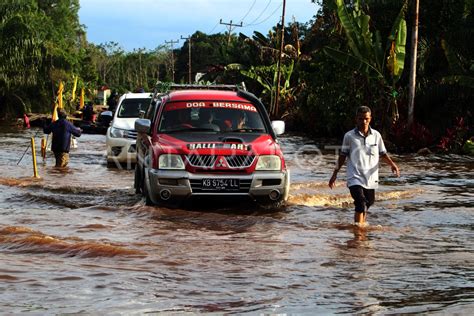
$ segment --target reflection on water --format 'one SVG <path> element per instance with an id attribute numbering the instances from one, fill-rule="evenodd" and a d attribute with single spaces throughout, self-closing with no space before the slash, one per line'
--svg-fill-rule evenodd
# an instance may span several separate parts
<path id="1" fill-rule="evenodd" d="M 105 138 L 101 135 L 84 135 L 78 139 L 79 147 L 71 153 L 71 162 L 66 172 L 52 167 L 54 158 L 50 154 L 44 164 L 40 159 L 38 169 L 41 179 L 32 179 L 31 157 L 29 153 L 17 164 L 35 130 L 23 132 L 0 131 L 0 278 L 3 290 L 0 302 L 4 313 L 62 314 L 67 313 L 108 314 L 183 313 L 292 314 L 389 314 L 414 313 L 472 314 L 474 310 L 474 262 L 473 179 L 474 159 L 462 156 L 394 156 L 402 171 L 402 178 L 392 178 L 388 166 L 381 167 L 382 185 L 377 192 L 376 203 L 368 214 L 369 227 L 353 227 L 352 200 L 345 185 L 343 174 L 335 189 L 331 190 L 326 186 L 336 155 L 323 146 L 297 136 L 281 138 L 293 180 L 289 202 L 282 210 L 260 209 L 252 205 L 230 202 L 224 205 L 214 200 L 180 209 L 146 206 L 133 191 L 133 171 L 105 168 Z"/>

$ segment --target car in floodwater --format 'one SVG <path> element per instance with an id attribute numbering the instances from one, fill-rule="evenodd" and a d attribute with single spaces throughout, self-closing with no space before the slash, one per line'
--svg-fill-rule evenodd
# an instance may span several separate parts
<path id="1" fill-rule="evenodd" d="M 134 184 L 136 192 L 143 194 L 147 205 L 178 204 L 189 199 L 205 197 L 233 197 L 252 200 L 264 205 L 278 206 L 289 197 L 290 175 L 277 136 L 284 133 L 285 125 L 283 121 L 271 121 L 264 106 L 256 96 L 234 86 L 201 86 L 175 85 L 167 93 L 156 93 L 145 117 L 134 122 L 137 133 L 137 159 Z"/>
<path id="2" fill-rule="evenodd" d="M 141 114 L 147 111 L 151 101 L 152 93 L 126 93 L 121 96 L 119 100 L 111 123 L 106 133 L 107 162 L 107 166 L 117 166 L 124 163 L 133 164 L 136 162 L 136 142 L 137 132 L 135 131 L 134 124 Z"/>

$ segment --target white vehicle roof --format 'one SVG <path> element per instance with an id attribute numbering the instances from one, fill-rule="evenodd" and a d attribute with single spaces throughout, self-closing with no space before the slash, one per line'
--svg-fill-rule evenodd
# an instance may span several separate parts
<path id="1" fill-rule="evenodd" d="M 136 93 L 128 92 L 124 94 L 120 97 L 120 99 L 125 98 L 143 98 L 152 97 L 152 93 L 148 92 L 142 93 Z"/>
<path id="2" fill-rule="evenodd" d="M 153 95 L 153 94 L 149 92 L 145 93 L 133 93 L 129 92 L 124 94 L 119 98 L 117 105 L 114 115 L 114 117 L 117 117 L 117 113 L 119 113 L 120 108 L 123 102 L 123 100 L 128 99 L 144 99 L 148 98 L 151 99 Z"/>
<path id="3" fill-rule="evenodd" d="M 135 129 L 134 128 L 134 123 L 138 116 L 138 112 L 132 116 L 119 117 L 120 112 L 121 113 L 122 109 L 121 109 L 123 101 L 127 99 L 149 99 L 151 103 L 152 93 L 124 93 L 119 99 L 118 104 L 115 111 L 114 116 L 112 123 L 112 127 L 131 130 Z M 147 106 L 150 104 L 146 104 Z"/>

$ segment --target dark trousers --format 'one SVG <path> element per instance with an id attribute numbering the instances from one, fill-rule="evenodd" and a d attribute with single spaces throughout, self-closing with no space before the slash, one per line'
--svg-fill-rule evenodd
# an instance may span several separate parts
<path id="1" fill-rule="evenodd" d="M 356 212 L 360 213 L 364 213 L 368 210 L 370 206 L 374 204 L 375 198 L 375 190 L 373 189 L 366 189 L 359 185 L 349 186 L 350 193 L 353 199 L 354 199 L 355 211 Z"/>

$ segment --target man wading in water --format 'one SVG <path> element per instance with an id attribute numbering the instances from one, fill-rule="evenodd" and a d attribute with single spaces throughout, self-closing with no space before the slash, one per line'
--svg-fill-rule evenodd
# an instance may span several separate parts
<path id="1" fill-rule="evenodd" d="M 388 155 L 380 133 L 370 127 L 371 117 L 371 111 L 369 107 L 361 106 L 356 110 L 356 128 L 346 133 L 344 137 L 340 154 L 338 158 L 337 164 L 329 181 L 329 188 L 334 188 L 338 172 L 348 157 L 347 174 L 347 185 L 354 201 L 355 209 L 354 219 L 355 225 L 362 226 L 366 226 L 366 216 L 368 208 L 375 202 L 375 191 L 378 187 L 378 179 L 379 157 L 391 166 L 392 171 L 397 177 L 400 176 L 399 168 Z"/>
<path id="2" fill-rule="evenodd" d="M 53 135 L 51 149 L 54 153 L 56 161 L 56 167 L 66 167 L 69 161 L 69 154 L 71 139 L 71 134 L 79 138 L 81 134 L 81 129 L 75 127 L 73 124 L 66 120 L 67 114 L 61 110 L 58 110 L 58 120 L 52 123 L 48 126 L 44 127 L 44 133 L 48 134 L 52 133 Z"/>

